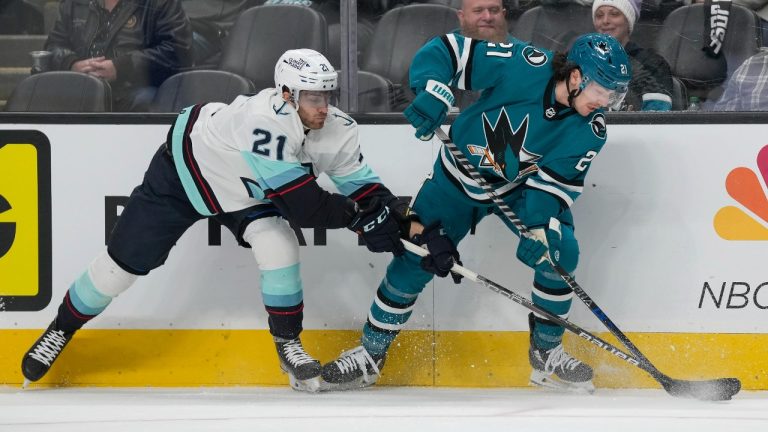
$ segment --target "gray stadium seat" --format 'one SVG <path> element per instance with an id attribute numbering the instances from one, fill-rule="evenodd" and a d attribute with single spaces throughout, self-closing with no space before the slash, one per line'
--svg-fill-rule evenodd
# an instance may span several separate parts
<path id="1" fill-rule="evenodd" d="M 696 4 L 678 8 L 668 15 L 656 40 L 656 51 L 666 59 L 674 75 L 682 80 L 691 96 L 697 96 L 703 101 L 711 98 L 720 91 L 719 87 L 745 59 L 757 52 L 762 42 L 757 15 L 753 11 L 732 3 L 722 55 L 718 58 L 708 57 L 702 48 L 709 35 L 704 35 L 704 4 Z"/>
<path id="2" fill-rule="evenodd" d="M 254 85 L 245 78 L 230 72 L 214 70 L 196 70 L 177 74 L 169 78 L 160 86 L 150 107 L 150 112 L 178 112 L 183 108 L 197 103 L 214 102 L 229 103 L 239 95 L 254 92 Z"/>
<path id="3" fill-rule="evenodd" d="M 403 108 L 413 97 L 408 88 L 408 74 L 410 65 L 416 51 L 423 46 L 425 42 L 433 37 L 448 33 L 459 28 L 459 24 L 455 9 L 444 5 L 422 4 L 413 4 L 408 6 L 398 7 L 387 12 L 377 24 L 367 50 L 359 67 L 365 71 L 374 73 L 387 79 L 394 84 L 398 95 L 395 109 Z"/>
<path id="4" fill-rule="evenodd" d="M 392 83 L 382 76 L 372 73 L 364 71 L 358 71 L 357 77 L 358 95 L 357 104 L 357 112 L 361 113 L 378 112 L 392 112 L 394 96 L 394 88 Z M 339 86 L 343 88 L 344 83 L 341 81 Z M 342 77 L 341 71 L 339 70 L 339 77 Z"/>
<path id="5" fill-rule="evenodd" d="M 265 5 L 250 8 L 240 15 L 225 41 L 219 69 L 235 73 L 251 80 L 257 90 L 274 86 L 274 66 L 276 61 L 287 49 L 308 48 L 326 54 L 328 45 L 328 36 L 326 22 L 321 14 L 311 8 L 288 5 Z"/>
<path id="6" fill-rule="evenodd" d="M 529 9 L 520 16 L 511 32 L 516 38 L 529 42 L 538 47 L 556 51 L 567 51 L 573 41 L 579 36 L 585 33 L 594 32 L 591 6 L 585 6 L 574 3 L 559 3 L 539 6 Z"/>
<path id="7" fill-rule="evenodd" d="M 111 86 L 105 81 L 83 73 L 66 71 L 56 71 L 33 75 L 21 81 L 14 90 L 7 102 L 5 111 L 28 112 L 106 112 L 111 111 Z"/>
<path id="8" fill-rule="evenodd" d="M 687 89 L 683 83 L 678 77 L 672 76 L 673 87 L 672 102 L 672 111 L 679 111 L 687 109 L 688 101 Z"/>

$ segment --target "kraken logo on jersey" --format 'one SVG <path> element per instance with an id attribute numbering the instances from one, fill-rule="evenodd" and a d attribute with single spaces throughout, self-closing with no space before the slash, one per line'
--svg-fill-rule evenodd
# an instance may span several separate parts
<path id="1" fill-rule="evenodd" d="M 526 46 L 523 50 L 523 56 L 526 62 L 532 66 L 537 67 L 544 65 L 547 61 L 548 58 L 546 54 L 538 49 L 532 46 Z"/>
<path id="2" fill-rule="evenodd" d="M 351 118 L 340 115 L 336 113 L 332 113 L 332 114 L 334 117 L 343 119 L 346 123 L 345 122 L 344 126 L 349 126 L 353 124 L 354 124 L 354 120 L 351 119 Z"/>
<path id="3" fill-rule="evenodd" d="M 596 113 L 590 121 L 590 125 L 594 134 L 599 138 L 604 139 L 606 138 L 607 129 L 606 126 L 606 121 L 604 115 L 601 113 Z"/>
<path id="4" fill-rule="evenodd" d="M 482 156 L 479 167 L 491 168 L 499 175 L 514 182 L 537 171 L 538 169 L 537 163 L 541 156 L 527 150 L 524 145 L 527 134 L 529 121 L 528 115 L 523 119 L 517 129 L 512 129 L 511 123 L 505 109 L 503 107 L 496 122 L 492 127 L 485 113 L 482 114 L 483 127 L 486 143 L 485 147 L 467 145 L 470 154 Z M 512 180 L 506 173 L 506 154 L 507 146 L 518 158 L 518 171 Z"/>

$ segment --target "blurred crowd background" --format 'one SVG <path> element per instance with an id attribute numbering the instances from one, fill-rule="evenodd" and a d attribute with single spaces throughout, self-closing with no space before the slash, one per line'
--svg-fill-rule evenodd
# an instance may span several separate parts
<path id="1" fill-rule="evenodd" d="M 408 86 L 408 70 L 414 54 L 429 38 L 454 31 L 499 42 L 506 38 L 528 41 L 543 49 L 565 51 L 578 35 L 592 31 L 615 32 L 633 58 L 635 86 L 623 109 L 629 111 L 674 111 L 687 110 L 768 111 L 768 55 L 764 46 L 768 41 L 768 0 L 529 0 L 0 0 L 0 110 L 15 112 L 176 112 L 192 103 L 212 101 L 230 102 L 236 95 L 273 87 L 274 63 L 286 49 L 305 47 L 324 53 L 340 73 L 341 86 L 336 103 L 348 111 L 362 113 L 403 111 L 413 96 Z M 471 103 L 478 95 L 466 94 L 457 99 L 456 111 Z"/>

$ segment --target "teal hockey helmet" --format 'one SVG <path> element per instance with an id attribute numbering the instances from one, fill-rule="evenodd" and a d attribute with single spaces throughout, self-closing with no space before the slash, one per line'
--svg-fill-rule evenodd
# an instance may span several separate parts
<path id="1" fill-rule="evenodd" d="M 621 103 L 628 90 L 629 83 L 633 74 L 629 58 L 619 41 L 608 34 L 590 33 L 581 36 L 575 40 L 567 56 L 568 60 L 577 65 L 581 71 L 583 78 L 580 90 L 584 90 L 592 81 L 612 93 L 610 107 L 617 108 Z"/>

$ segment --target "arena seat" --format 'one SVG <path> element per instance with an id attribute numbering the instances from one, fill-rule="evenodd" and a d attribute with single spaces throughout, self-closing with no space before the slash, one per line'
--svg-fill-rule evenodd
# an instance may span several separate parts
<path id="1" fill-rule="evenodd" d="M 358 93 L 357 104 L 357 112 L 361 113 L 374 112 L 392 112 L 394 96 L 394 86 L 389 80 L 379 75 L 370 72 L 362 71 L 358 71 L 357 78 Z M 344 84 L 343 80 L 340 80 L 340 87 L 343 88 Z M 341 71 L 338 70 L 340 79 L 342 76 Z"/>
<path id="2" fill-rule="evenodd" d="M 678 77 L 672 76 L 673 87 L 672 98 L 672 111 L 679 111 L 687 109 L 688 100 L 687 89 L 684 84 Z"/>
<path id="3" fill-rule="evenodd" d="M 459 28 L 459 24 L 455 9 L 444 5 L 426 4 L 413 4 L 392 9 L 384 14 L 377 24 L 360 66 L 361 70 L 377 74 L 392 82 L 395 87 L 396 97 L 394 109 L 403 108 L 405 104 L 411 100 L 413 96 L 408 88 L 408 74 L 410 65 L 414 55 L 427 41 L 433 37 L 448 33 Z"/>
<path id="4" fill-rule="evenodd" d="M 721 56 L 717 58 L 710 58 L 702 49 L 709 36 L 704 34 L 704 4 L 694 4 L 676 9 L 666 18 L 656 41 L 656 51 L 666 59 L 674 75 L 682 80 L 690 95 L 697 96 L 703 101 L 713 97 L 720 92 L 719 86 L 749 57 L 758 51 L 762 39 L 757 15 L 751 10 L 736 4 L 732 4 Z"/>
<path id="5" fill-rule="evenodd" d="M 31 75 L 20 82 L 16 87 L 7 102 L 5 110 L 19 112 L 106 112 L 111 111 L 111 87 L 106 81 L 83 73 L 67 71 L 56 71 Z"/>
<path id="6" fill-rule="evenodd" d="M 150 107 L 150 112 L 178 112 L 183 108 L 197 103 L 214 102 L 229 103 L 239 95 L 254 92 L 254 85 L 249 80 L 231 72 L 215 70 L 196 70 L 176 74 L 167 79 L 159 88 Z"/>
<path id="7" fill-rule="evenodd" d="M 534 7 L 524 12 L 517 21 L 511 31 L 512 35 L 521 40 L 530 42 L 538 47 L 555 51 L 567 51 L 573 41 L 579 36 L 586 33 L 595 32 L 592 20 L 591 6 L 585 6 L 575 3 L 565 3 L 549 4 Z"/>
<path id="8" fill-rule="evenodd" d="M 325 18 L 319 13 L 311 8 L 288 5 L 264 5 L 251 8 L 242 13 L 236 21 L 224 43 L 219 69 L 237 74 L 252 81 L 257 90 L 274 86 L 274 66 L 277 60 L 287 49 L 308 48 L 326 54 L 328 45 L 328 34 Z"/>

